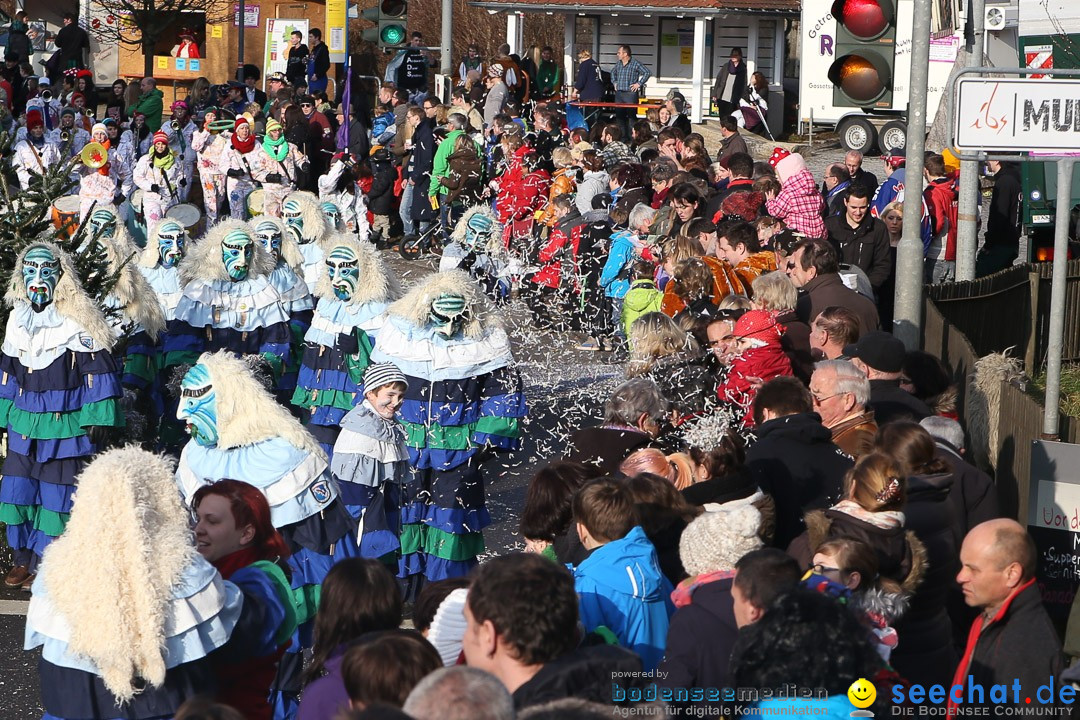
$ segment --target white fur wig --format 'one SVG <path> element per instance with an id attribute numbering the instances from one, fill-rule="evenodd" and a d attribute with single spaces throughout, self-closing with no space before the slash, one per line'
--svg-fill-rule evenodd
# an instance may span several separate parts
<path id="1" fill-rule="evenodd" d="M 465 248 L 469 246 L 466 236 L 468 223 L 471 218 L 476 215 L 486 215 L 492 223 L 492 232 L 485 247 L 477 249 L 491 255 L 497 255 L 504 250 L 502 242 L 502 235 L 503 227 L 496 217 L 489 205 L 481 204 L 468 208 L 458 221 L 450 238 Z"/>
<path id="2" fill-rule="evenodd" d="M 230 352 L 224 350 L 214 353 L 203 353 L 198 362 L 206 367 L 210 374 L 216 400 L 218 435 L 218 448 L 227 449 L 248 445 L 275 437 L 282 437 L 296 447 L 325 456 L 315 439 L 255 378 L 245 362 Z"/>
<path id="3" fill-rule="evenodd" d="M 74 321 L 84 328 L 97 344 L 107 349 L 112 349 L 117 339 L 115 334 L 97 303 L 86 293 L 81 284 L 71 257 L 52 242 L 44 241 L 34 241 L 25 247 L 20 253 L 9 281 L 5 298 L 8 304 L 13 307 L 21 303 L 29 304 L 22 274 L 22 265 L 28 250 L 34 247 L 45 247 L 59 259 L 63 274 L 57 283 L 52 300 L 59 314 Z"/>
<path id="4" fill-rule="evenodd" d="M 163 684 L 166 671 L 163 642 L 172 592 L 186 567 L 194 560 L 195 550 L 188 517 L 177 494 L 172 461 L 130 445 L 101 454 L 82 471 L 66 531 L 46 549 L 40 572 L 51 602 L 70 628 L 69 651 L 90 659 L 99 670 L 105 685 L 121 702 L 129 701 L 138 691 L 133 680 L 143 678 L 154 686 Z"/>
<path id="5" fill-rule="evenodd" d="M 104 248 L 110 274 L 119 274 L 111 293 L 121 307 L 123 315 L 129 320 L 141 326 L 153 340 L 165 329 L 165 320 L 163 312 L 152 287 L 136 266 L 140 250 L 132 243 L 126 241 L 126 237 L 116 236 L 112 238 L 100 238 L 99 242 Z"/>
<path id="6" fill-rule="evenodd" d="M 293 191 L 283 199 L 283 205 L 290 200 L 297 200 L 301 207 L 301 216 L 303 220 L 303 237 L 309 238 L 325 247 L 325 243 L 332 229 L 321 207 L 321 202 L 317 196 L 307 191 Z"/>
<path id="7" fill-rule="evenodd" d="M 270 222 L 274 224 L 281 235 L 281 257 L 293 271 L 302 276 L 304 260 L 294 236 L 286 231 L 283 221 L 279 218 L 267 215 L 262 215 L 251 219 L 248 223 L 254 236 L 256 227 L 265 222 Z"/>
<path id="8" fill-rule="evenodd" d="M 181 285 L 185 286 L 194 280 L 211 281 L 230 281 L 222 257 L 222 243 L 229 232 L 238 230 L 252 237 L 254 248 L 253 259 L 248 271 L 248 278 L 266 276 L 274 270 L 275 262 L 273 258 L 256 239 L 250 226 L 245 222 L 233 219 L 226 219 L 215 224 L 203 239 L 190 245 L 187 254 L 181 261 L 179 268 Z"/>
<path id="9" fill-rule="evenodd" d="M 469 337 L 480 337 L 487 329 L 500 326 L 500 322 L 492 309 L 489 301 L 480 288 L 466 272 L 459 270 L 430 274 L 422 279 L 403 296 L 388 308 L 389 313 L 400 317 L 416 327 L 422 328 L 429 324 L 429 315 L 433 300 L 446 293 L 461 295 L 465 300 L 470 315 L 464 327 L 464 334 Z"/>
<path id="10" fill-rule="evenodd" d="M 362 305 L 371 302 L 392 302 L 401 297 L 402 291 L 397 276 L 388 269 L 372 244 L 367 242 L 360 242 L 350 235 L 343 233 L 331 233 L 325 246 L 327 256 L 335 247 L 342 246 L 350 248 L 358 256 L 359 280 L 356 291 L 348 304 Z M 327 272 L 321 272 L 314 291 L 316 297 L 321 298 L 334 299 L 335 295 Z"/>

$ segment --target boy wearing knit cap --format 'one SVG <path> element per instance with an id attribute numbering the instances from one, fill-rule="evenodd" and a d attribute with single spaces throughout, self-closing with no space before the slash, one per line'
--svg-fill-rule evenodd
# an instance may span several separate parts
<path id="1" fill-rule="evenodd" d="M 350 513 L 359 523 L 360 551 L 363 556 L 384 561 L 396 570 L 400 545 L 400 489 L 409 468 L 404 428 L 396 419 L 409 385 L 403 372 L 392 362 L 369 364 L 363 376 L 364 400 L 343 418 L 331 461 L 331 471 L 338 483 L 342 500 Z"/>
<path id="2" fill-rule="evenodd" d="M 636 652 L 641 658 L 645 670 L 654 670 L 663 657 L 670 616 L 674 609 L 670 601 L 671 585 L 660 569 L 655 549 L 636 520 L 633 503 L 625 488 L 612 478 L 600 478 L 584 486 L 573 498 L 573 514 L 579 538 L 590 555 L 573 570 L 575 589 L 578 593 L 581 620 L 587 632 L 606 631 L 618 639 L 619 644 Z"/>

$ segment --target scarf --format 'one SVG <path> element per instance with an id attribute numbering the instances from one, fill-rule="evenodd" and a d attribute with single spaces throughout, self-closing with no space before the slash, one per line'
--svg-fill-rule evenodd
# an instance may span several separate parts
<path id="1" fill-rule="evenodd" d="M 269 133 L 265 133 L 262 143 L 262 148 L 271 158 L 280 163 L 284 160 L 288 153 L 289 147 L 283 132 L 276 142 L 270 137 Z"/>
<path id="2" fill-rule="evenodd" d="M 718 570 L 683 579 L 671 594 L 672 601 L 676 608 L 681 608 L 691 604 L 693 594 L 697 589 L 706 584 L 735 576 L 735 570 Z"/>
<path id="3" fill-rule="evenodd" d="M 175 162 L 175 155 L 171 150 L 167 150 L 164 156 L 157 155 L 155 151 L 152 155 L 152 159 L 153 167 L 163 172 L 169 171 Z"/>
<path id="4" fill-rule="evenodd" d="M 835 504 L 832 509 L 837 510 L 881 529 L 890 529 L 903 527 L 905 522 L 905 514 L 900 511 L 890 511 L 870 512 L 852 500 L 846 499 Z"/>
<path id="5" fill-rule="evenodd" d="M 212 564 L 219 572 L 224 579 L 229 579 L 233 573 L 258 561 L 266 559 L 259 556 L 256 547 L 247 547 L 236 551 L 216 560 Z"/>
<path id="6" fill-rule="evenodd" d="M 243 141 L 239 140 L 238 135 L 234 132 L 231 137 L 232 146 L 238 151 L 245 154 L 250 152 L 253 150 L 255 142 L 255 138 L 254 134 L 249 134 L 247 139 Z"/>

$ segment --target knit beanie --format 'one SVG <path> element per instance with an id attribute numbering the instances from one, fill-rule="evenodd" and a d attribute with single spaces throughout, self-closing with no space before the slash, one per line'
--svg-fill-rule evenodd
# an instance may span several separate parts
<path id="1" fill-rule="evenodd" d="M 168 144 L 170 139 L 168 137 L 163 131 L 159 130 L 154 133 L 152 142 L 155 144 L 160 143 L 158 142 Z"/>
<path id="2" fill-rule="evenodd" d="M 704 513 L 688 525 L 682 534 L 679 545 L 680 557 L 686 572 L 693 577 L 708 572 L 734 570 L 736 562 L 749 552 L 761 548 L 763 544 L 758 534 L 761 521 L 760 512 L 752 505 L 744 505 L 733 508 Z"/>

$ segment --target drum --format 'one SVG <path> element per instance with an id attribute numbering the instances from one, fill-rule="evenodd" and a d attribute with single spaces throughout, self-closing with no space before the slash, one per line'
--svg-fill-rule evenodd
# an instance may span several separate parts
<path id="1" fill-rule="evenodd" d="M 58 198 L 52 205 L 52 215 L 53 223 L 58 232 L 58 236 L 64 239 L 70 239 L 79 227 L 80 199 L 76 194 Z"/>
<path id="2" fill-rule="evenodd" d="M 190 239 L 195 240 L 202 236 L 205 230 L 205 219 L 196 206 L 189 203 L 182 203 L 172 207 L 166 212 L 165 216 L 175 220 L 187 229 L 188 235 Z"/>
<path id="3" fill-rule="evenodd" d="M 249 193 L 246 200 L 247 210 L 249 219 L 264 214 L 265 192 L 263 188 L 256 188 Z"/>
<path id="4" fill-rule="evenodd" d="M 125 223 L 132 238 L 140 247 L 145 247 L 147 239 L 147 230 L 145 218 L 143 211 L 143 199 L 144 191 L 138 188 L 129 199 L 129 210 L 126 214 Z"/>

